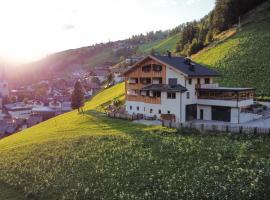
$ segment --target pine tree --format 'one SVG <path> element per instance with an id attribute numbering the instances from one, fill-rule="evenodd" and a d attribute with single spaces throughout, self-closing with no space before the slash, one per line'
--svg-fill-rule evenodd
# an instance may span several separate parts
<path id="1" fill-rule="evenodd" d="M 153 47 L 150 51 L 150 55 L 155 55 L 156 53 L 155 49 Z"/>
<path id="2" fill-rule="evenodd" d="M 82 86 L 80 81 L 77 81 L 74 86 L 74 90 L 72 94 L 72 107 L 73 109 L 77 109 L 78 111 L 78 113 L 83 113 L 84 99 L 84 90 L 83 86 Z"/>

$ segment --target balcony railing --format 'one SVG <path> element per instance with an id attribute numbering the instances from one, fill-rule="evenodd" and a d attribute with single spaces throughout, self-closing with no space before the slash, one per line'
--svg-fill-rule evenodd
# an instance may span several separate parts
<path id="1" fill-rule="evenodd" d="M 208 92 L 210 93 L 204 92 L 199 92 L 198 95 L 198 99 L 202 99 L 217 100 L 236 100 L 240 101 L 244 100 L 253 99 L 254 95 L 254 93 L 252 92 L 243 92 L 239 93 L 233 92 L 216 92 L 218 93 L 212 92 Z"/>
<path id="2" fill-rule="evenodd" d="M 212 84 L 196 84 L 195 88 L 196 86 L 196 89 L 209 89 L 218 88 L 219 86 L 219 84 L 218 83 L 214 83 Z"/>
<path id="3" fill-rule="evenodd" d="M 127 100 L 130 101 L 136 101 L 148 103 L 157 104 L 161 104 L 161 97 L 152 97 L 148 96 L 134 95 L 127 95 Z"/>

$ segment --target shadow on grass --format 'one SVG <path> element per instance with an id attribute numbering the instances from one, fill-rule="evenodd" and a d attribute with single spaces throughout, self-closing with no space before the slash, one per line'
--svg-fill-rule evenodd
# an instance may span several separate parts
<path id="1" fill-rule="evenodd" d="M 98 112 L 94 110 L 90 110 L 90 111 L 85 112 L 85 115 L 90 116 L 95 119 L 96 122 L 103 124 L 113 130 L 116 130 L 123 133 L 124 134 L 131 137 L 136 140 L 137 140 L 144 146 L 148 146 L 154 143 L 156 144 L 160 144 L 161 143 L 163 139 L 162 132 L 163 131 L 158 128 L 154 128 L 150 130 L 146 130 L 150 127 L 145 125 L 132 123 L 131 121 L 121 119 L 111 118 L 107 117 L 105 114 Z"/>

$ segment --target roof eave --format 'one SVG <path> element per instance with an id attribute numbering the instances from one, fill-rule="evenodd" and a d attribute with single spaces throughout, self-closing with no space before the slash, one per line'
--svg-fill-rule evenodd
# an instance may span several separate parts
<path id="1" fill-rule="evenodd" d="M 217 74 L 215 75 L 203 74 L 201 75 L 188 75 L 188 77 L 221 77 L 221 75 Z"/>

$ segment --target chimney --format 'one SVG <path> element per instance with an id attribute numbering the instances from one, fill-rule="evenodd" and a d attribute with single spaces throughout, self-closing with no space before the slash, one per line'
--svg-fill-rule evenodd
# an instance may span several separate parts
<path id="1" fill-rule="evenodd" d="M 168 58 L 169 58 L 173 57 L 171 56 L 171 52 L 167 50 L 167 54 Z"/>
<path id="2" fill-rule="evenodd" d="M 192 64 L 191 63 L 191 62 L 190 58 L 186 57 L 185 59 L 184 57 L 184 63 L 188 65 Z"/>
<path id="3" fill-rule="evenodd" d="M 194 63 L 190 63 L 189 68 L 190 71 L 195 71 L 195 64 Z"/>

